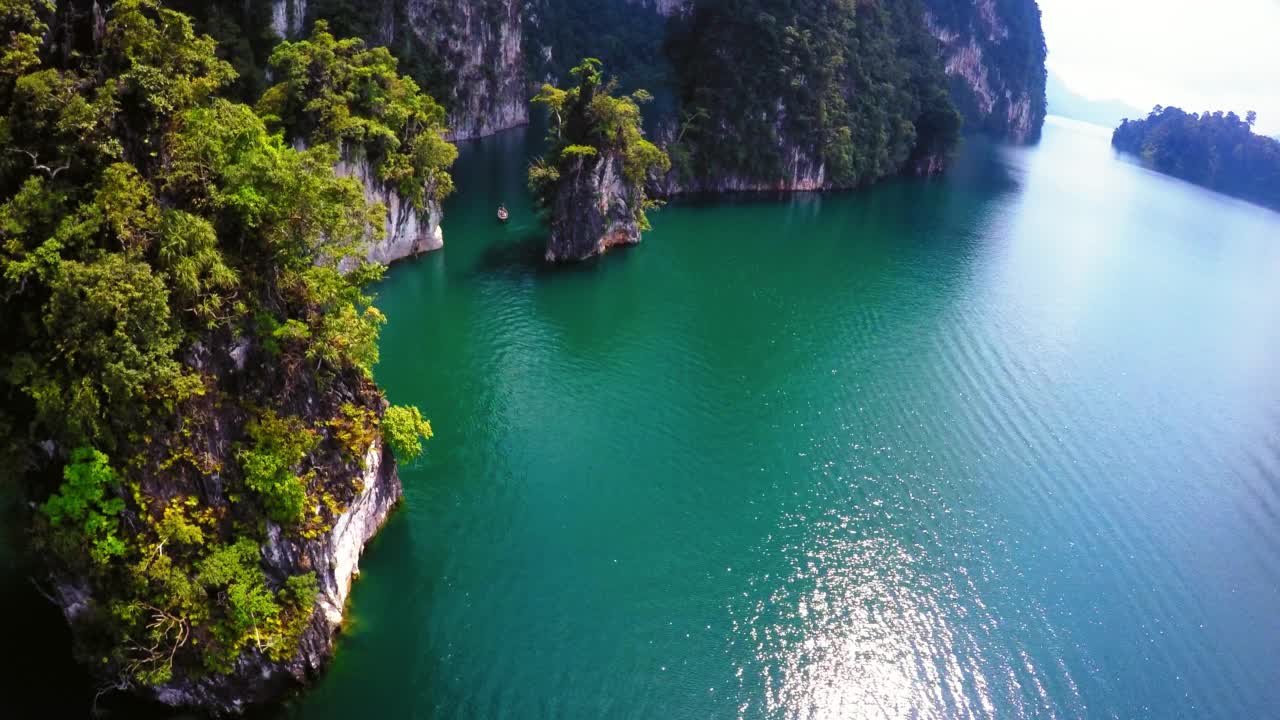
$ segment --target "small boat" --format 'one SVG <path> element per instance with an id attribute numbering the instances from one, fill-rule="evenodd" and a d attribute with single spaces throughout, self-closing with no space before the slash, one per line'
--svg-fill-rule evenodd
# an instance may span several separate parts
<path id="1" fill-rule="evenodd" d="M 497 217 L 499 221 L 504 223 L 507 222 L 509 218 L 509 214 L 505 206 L 500 205 L 497 211 Z"/>

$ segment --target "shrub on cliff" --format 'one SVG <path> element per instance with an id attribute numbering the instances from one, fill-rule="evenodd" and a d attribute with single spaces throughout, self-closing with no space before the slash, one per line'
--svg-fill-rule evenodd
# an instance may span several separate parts
<path id="1" fill-rule="evenodd" d="M 422 441 L 431 438 L 433 433 L 429 422 L 422 417 L 418 408 L 411 406 L 392 406 L 386 410 L 382 425 L 385 438 L 391 446 L 398 459 L 404 462 L 412 462 L 420 456 L 422 451 Z"/>

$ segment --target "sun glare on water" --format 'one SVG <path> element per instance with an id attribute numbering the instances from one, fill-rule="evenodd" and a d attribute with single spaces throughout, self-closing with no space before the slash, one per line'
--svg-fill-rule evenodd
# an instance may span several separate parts
<path id="1" fill-rule="evenodd" d="M 996 717 L 997 707 L 1018 707 L 1018 716 L 1058 717 L 1039 672 L 1022 649 L 991 647 L 1001 621 L 991 614 L 965 568 L 952 575 L 938 574 L 923 545 L 908 546 L 891 537 L 856 538 L 853 521 L 824 520 L 803 544 L 782 547 L 793 568 L 787 577 L 754 578 L 741 611 L 734 610 L 733 643 L 751 643 L 755 664 L 737 669 L 742 701 L 738 707 L 738 718 L 771 717 L 800 719 Z M 763 697 L 747 688 L 764 686 Z M 994 667 L 1002 676 L 989 678 Z"/>

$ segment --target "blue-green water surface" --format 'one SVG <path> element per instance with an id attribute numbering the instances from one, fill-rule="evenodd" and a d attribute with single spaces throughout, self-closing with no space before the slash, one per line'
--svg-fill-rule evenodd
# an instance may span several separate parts
<path id="1" fill-rule="evenodd" d="M 455 174 L 460 191 L 446 204 L 446 249 L 393 267 L 378 288 L 387 318 L 377 375 L 393 402 L 420 404 L 437 431 L 423 460 L 402 470 L 407 500 L 366 553 L 336 660 L 314 689 L 268 716 L 274 720 L 447 719 L 629 719 L 1280 718 L 1280 215 L 1155 174 L 1111 152 L 1105 132 L 1053 120 L 1038 147 L 1011 148 L 970 140 L 946 177 L 897 181 L 854 193 L 684 200 L 661 210 L 643 244 L 573 268 L 546 268 L 522 173 L 538 145 L 522 130 L 464 146 Z M 69 658 L 66 633 L 5 552 L 23 539 L 0 541 L 0 605 L 11 627 L 0 668 L 0 717 L 84 717 L 94 691 Z M 500 201 L 514 211 L 508 226 L 493 219 Z"/>
<path id="2" fill-rule="evenodd" d="M 421 404 L 437 430 L 425 459 L 403 471 L 407 502 L 367 553 L 338 659 L 316 689 L 285 712 L 299 718 L 1261 718 L 1280 712 L 1280 215 L 1165 178 L 1114 156 L 1104 134 L 1053 121 L 1039 147 L 1006 148 L 970 141 L 952 172 L 939 180 L 894 182 L 865 192 L 675 203 L 658 213 L 643 245 L 574 268 L 545 268 L 521 172 L 534 148 L 519 131 L 463 147 L 441 252 L 393 267 L 379 289 L 387 317 L 378 376 L 394 402 Z M 514 209 L 510 226 L 492 219 L 499 201 Z"/>

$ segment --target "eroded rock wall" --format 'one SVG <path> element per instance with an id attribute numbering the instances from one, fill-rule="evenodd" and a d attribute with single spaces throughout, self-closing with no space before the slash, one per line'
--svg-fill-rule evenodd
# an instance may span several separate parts
<path id="1" fill-rule="evenodd" d="M 460 2 L 456 0 L 397 0 L 404 2 L 409 30 L 426 46 L 434 48 L 450 81 L 449 96 L 440 98 L 449 110 L 449 123 L 453 139 L 461 140 L 479 137 L 527 123 L 529 92 L 524 70 L 523 11 L 521 0 L 483 0 L 479 2 Z"/>
<path id="2" fill-rule="evenodd" d="M 333 654 L 337 633 L 343 620 L 343 612 L 363 549 L 385 522 L 402 495 L 402 487 L 389 450 L 379 441 L 370 446 L 362 468 L 353 468 L 363 488 L 327 533 L 311 541 L 284 535 L 278 526 L 268 526 L 266 543 L 262 547 L 263 564 L 268 574 L 283 577 L 314 570 L 319 586 L 315 612 L 300 641 L 298 653 L 288 661 L 274 662 L 255 649 L 241 655 L 232 673 L 182 677 L 150 691 L 158 702 L 177 707 L 196 707 L 216 715 L 239 715 L 252 706 L 279 698 L 285 691 L 315 678 Z"/>
<path id="3" fill-rule="evenodd" d="M 926 0 L 926 26 L 942 46 L 945 70 L 950 78 L 953 99 L 965 118 L 967 128 L 1015 142 L 1030 142 L 1039 138 L 1046 113 L 1045 93 L 1046 79 L 1045 64 L 1046 50 L 1038 5 L 1035 0 Z"/>
<path id="4" fill-rule="evenodd" d="M 347 152 L 336 168 L 338 174 L 357 178 L 364 187 L 366 202 L 381 203 L 387 208 L 383 239 L 368 241 L 366 256 L 370 261 L 388 265 L 395 261 L 443 248 L 442 210 L 436 201 L 428 201 L 422 210 L 404 199 L 394 187 L 380 180 L 364 154 Z"/>
<path id="5" fill-rule="evenodd" d="M 644 201 L 638 188 L 627 182 L 622 173 L 622 158 L 616 153 L 608 153 L 601 157 L 579 158 L 565 171 L 551 210 L 552 219 L 545 258 L 550 262 L 579 261 L 601 254 L 616 246 L 640 243 L 641 231 L 637 217 L 638 205 Z"/>

